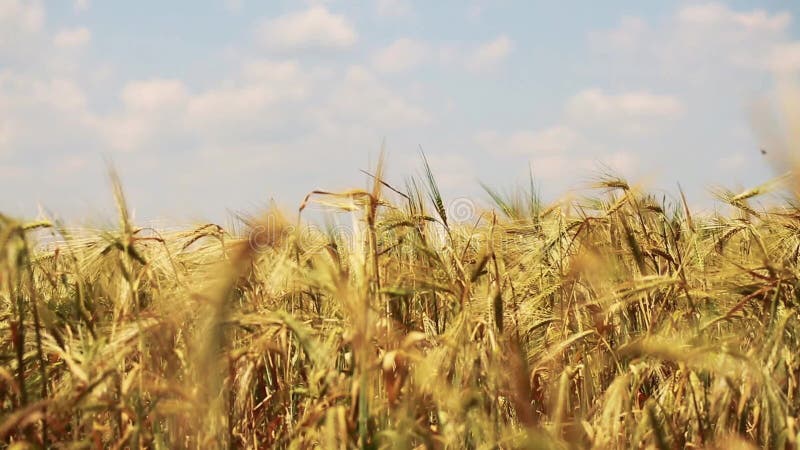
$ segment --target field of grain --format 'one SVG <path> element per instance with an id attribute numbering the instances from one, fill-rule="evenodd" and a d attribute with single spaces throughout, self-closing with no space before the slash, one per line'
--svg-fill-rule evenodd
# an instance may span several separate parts
<path id="1" fill-rule="evenodd" d="M 800 210 L 790 197 L 762 209 L 756 200 L 777 183 L 741 192 L 718 190 L 720 214 L 692 214 L 684 199 L 655 198 L 614 177 L 599 178 L 590 196 L 546 205 L 531 187 L 507 196 L 487 189 L 495 207 L 483 210 L 442 198 L 431 170 L 399 187 L 384 182 L 379 165 L 372 174 L 374 188 L 336 193 L 313 191 L 298 211 L 242 218 L 239 230 L 210 224 L 183 231 L 161 232 L 132 223 L 119 181 L 113 184 L 119 212 L 119 226 L 102 230 L 74 228 L 52 221 L 24 222 L 0 216 L 0 411 L 0 439 L 13 448 L 607 448 L 795 448 L 799 433 L 800 333 Z M 310 227 L 303 214 L 312 203 L 338 213 L 339 226 Z"/>

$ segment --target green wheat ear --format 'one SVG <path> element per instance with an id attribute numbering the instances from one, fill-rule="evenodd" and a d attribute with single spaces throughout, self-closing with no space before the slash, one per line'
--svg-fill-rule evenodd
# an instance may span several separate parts
<path id="1" fill-rule="evenodd" d="M 438 184 L 434 176 L 426 155 L 422 149 L 419 150 L 424 167 L 424 174 L 427 185 L 429 198 L 433 204 L 434 208 L 443 224 L 446 228 L 448 227 L 447 214 L 443 199 L 439 189 Z"/>

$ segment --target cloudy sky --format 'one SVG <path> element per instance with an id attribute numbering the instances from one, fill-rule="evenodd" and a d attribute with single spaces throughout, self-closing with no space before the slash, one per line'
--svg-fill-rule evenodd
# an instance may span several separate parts
<path id="1" fill-rule="evenodd" d="M 110 207 L 105 160 L 118 167 L 137 217 L 220 218 L 229 210 L 253 210 L 273 199 L 292 209 L 310 189 L 359 187 L 366 181 L 359 171 L 373 164 L 385 139 L 391 183 L 419 172 L 419 147 L 424 148 L 447 196 L 480 196 L 479 181 L 505 189 L 525 181 L 529 166 L 548 198 L 584 185 L 603 166 L 657 189 L 673 189 L 679 181 L 697 204 L 704 203 L 709 185 L 750 185 L 771 176 L 747 119 L 752 105 L 773 89 L 775 76 L 792 76 L 800 71 L 800 3 L 795 0 L 706 2 L 576 1 L 473 1 L 352 0 L 263 2 L 243 0 L 163 2 L 0 0 L 0 211 L 34 216 L 40 206 L 68 218 Z"/>

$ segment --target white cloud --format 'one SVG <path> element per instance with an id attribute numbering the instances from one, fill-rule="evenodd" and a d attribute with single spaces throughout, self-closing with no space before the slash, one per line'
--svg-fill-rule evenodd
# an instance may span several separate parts
<path id="1" fill-rule="evenodd" d="M 740 169 L 746 164 L 747 160 L 746 156 L 741 152 L 737 152 L 719 159 L 718 164 L 720 168 L 731 171 Z"/>
<path id="2" fill-rule="evenodd" d="M 94 130 L 109 148 L 120 151 L 128 152 L 145 150 L 145 146 L 148 142 L 148 140 L 153 139 L 156 133 L 156 124 L 151 117 L 124 115 L 122 116 L 109 116 L 101 118 L 97 118 L 94 123 Z"/>
<path id="3" fill-rule="evenodd" d="M 466 15 L 470 20 L 476 21 L 481 19 L 485 11 L 493 4 L 493 0 L 472 0 L 469 4 L 466 11 Z"/>
<path id="4" fill-rule="evenodd" d="M 74 155 L 68 155 L 61 158 L 59 162 L 54 169 L 58 174 L 65 175 L 74 174 L 85 169 L 88 166 L 89 162 L 86 158 Z"/>
<path id="5" fill-rule="evenodd" d="M 277 94 L 272 94 L 269 88 L 256 85 L 245 84 L 239 86 L 219 88 L 200 93 L 192 98 L 188 106 L 188 114 L 192 122 L 214 128 L 218 127 L 222 124 L 236 125 L 236 122 L 249 121 L 267 106 L 277 100 Z"/>
<path id="6" fill-rule="evenodd" d="M 764 61 L 765 66 L 777 74 L 790 74 L 800 72 L 800 40 L 793 42 L 777 44 L 766 54 Z"/>
<path id="7" fill-rule="evenodd" d="M 575 175 L 575 161 L 572 157 L 561 155 L 546 155 L 544 156 L 536 156 L 531 159 L 529 164 L 532 171 L 536 178 L 540 180 L 551 180 L 559 178 L 563 178 L 564 174 L 569 173 L 571 177 Z"/>
<path id="8" fill-rule="evenodd" d="M 21 167 L 9 166 L 0 163 L 0 177 L 6 179 L 13 180 L 17 180 L 30 177 L 31 175 L 30 170 L 26 168 Z"/>
<path id="9" fill-rule="evenodd" d="M 441 154 L 427 154 L 426 157 L 440 187 L 447 190 L 458 190 L 463 189 L 475 183 L 476 177 L 474 165 L 471 160 L 459 154 L 447 153 Z M 414 160 L 414 167 L 419 167 L 418 160 Z"/>
<path id="10" fill-rule="evenodd" d="M 784 12 L 772 15 L 761 9 L 757 9 L 747 12 L 734 11 L 724 4 L 715 2 L 704 4 L 686 6 L 678 11 L 678 21 L 705 27 L 727 27 L 732 25 L 748 33 L 757 33 L 783 31 L 791 24 L 791 14 Z"/>
<path id="11" fill-rule="evenodd" d="M 158 79 L 131 81 L 121 91 L 122 108 L 107 115 L 96 117 L 92 126 L 109 147 L 122 151 L 150 152 L 178 143 L 188 149 L 232 149 L 275 148 L 274 141 L 304 139 L 320 141 L 355 142 L 363 140 L 366 132 L 381 134 L 393 130 L 425 125 L 431 121 L 430 114 L 383 85 L 372 73 L 360 66 L 337 72 L 313 72 L 293 61 L 252 60 L 244 63 L 239 73 L 218 86 L 194 92 L 178 79 Z M 280 148 L 289 148 L 285 142 Z M 302 151 L 312 151 L 308 146 Z"/>
<path id="12" fill-rule="evenodd" d="M 224 5 L 227 10 L 231 12 L 238 12 L 241 10 L 242 4 L 242 0 L 224 0 Z"/>
<path id="13" fill-rule="evenodd" d="M 145 152 L 163 145 L 169 145 L 170 140 L 184 132 L 186 128 L 185 112 L 191 97 L 189 90 L 180 79 L 155 79 L 137 80 L 126 83 L 120 92 L 122 107 L 107 114 L 90 114 L 90 131 L 102 142 L 104 147 L 126 152 Z"/>
<path id="14" fill-rule="evenodd" d="M 322 108 L 323 120 L 329 123 L 334 119 L 334 124 L 342 120 L 361 129 L 371 128 L 381 132 L 386 130 L 427 124 L 431 122 L 432 118 L 428 112 L 421 108 L 410 103 L 401 96 L 386 87 L 368 70 L 359 66 L 354 66 L 347 70 L 344 78 L 335 88 L 327 104 Z"/>
<path id="15" fill-rule="evenodd" d="M 68 112 L 74 117 L 82 113 L 87 104 L 86 96 L 81 88 L 71 80 L 58 78 L 33 79 L 28 76 L 9 74 L 0 77 L 0 114 L 7 113 L 9 117 L 16 116 L 20 119 L 27 119 L 31 116 L 53 114 L 61 112 Z M 45 111 L 38 109 L 42 107 Z M 33 123 L 29 125 L 37 125 Z"/>
<path id="16" fill-rule="evenodd" d="M 13 137 L 13 130 L 10 121 L 0 120 L 0 156 L 5 154 L 9 154 L 11 151 L 10 145 Z"/>
<path id="17" fill-rule="evenodd" d="M 630 176 L 634 171 L 638 164 L 638 159 L 636 155 L 627 151 L 616 151 L 600 157 L 599 160 L 600 164 L 604 165 L 621 175 L 626 175 Z"/>
<path id="18" fill-rule="evenodd" d="M 370 59 L 370 66 L 375 70 L 382 73 L 396 73 L 411 70 L 423 64 L 428 63 L 466 69 L 477 72 L 489 72 L 498 68 L 514 49 L 514 43 L 508 36 L 502 35 L 492 40 L 471 48 L 456 44 L 430 43 L 416 39 L 405 37 L 398 38 L 387 45 L 373 52 Z M 273 44 L 273 48 L 279 47 Z"/>
<path id="19" fill-rule="evenodd" d="M 284 60 L 280 61 L 274 60 L 260 59 L 247 61 L 243 64 L 242 71 L 242 78 L 248 81 L 271 85 L 285 93 L 292 96 L 304 94 L 307 88 L 308 81 L 306 72 L 296 61 L 290 60 Z"/>
<path id="20" fill-rule="evenodd" d="M 164 146 L 159 141 L 199 142 L 206 146 L 240 148 L 249 147 L 236 141 L 255 133 L 264 138 L 275 129 L 273 123 L 281 121 L 281 115 L 290 116 L 294 111 L 289 109 L 291 105 L 306 98 L 309 90 L 309 81 L 296 62 L 284 61 L 255 60 L 244 63 L 239 76 L 219 86 L 193 93 L 181 79 L 156 79 L 132 81 L 125 85 L 120 94 L 123 108 L 110 114 L 96 119 L 95 128 L 109 146 L 123 151 L 146 150 L 148 146 Z"/>
<path id="21" fill-rule="evenodd" d="M 410 15 L 412 12 L 412 5 L 406 0 L 378 0 L 376 3 L 376 11 L 379 16 L 386 17 L 404 17 Z"/>
<path id="22" fill-rule="evenodd" d="M 566 126 L 560 125 L 537 131 L 517 131 L 507 135 L 502 135 L 494 131 L 486 131 L 478 133 L 475 138 L 475 142 L 483 148 L 492 152 L 508 154 L 529 155 L 543 153 L 563 152 L 572 148 L 579 139 L 578 133 Z"/>
<path id="23" fill-rule="evenodd" d="M 213 140 L 225 139 L 258 127 L 269 130 L 269 122 L 277 121 L 283 109 L 286 116 L 292 113 L 289 107 L 308 98 L 313 89 L 313 82 L 295 61 L 283 61 L 256 60 L 245 63 L 242 70 L 242 78 L 229 85 L 225 85 L 199 93 L 188 102 L 187 119 L 192 126 L 202 130 L 203 135 Z"/>
<path id="24" fill-rule="evenodd" d="M 257 32 L 257 38 L 262 45 L 268 48 L 283 50 L 314 49 L 341 49 L 350 47 L 357 42 L 358 36 L 354 28 L 345 16 L 329 12 L 324 6 L 314 6 L 305 11 L 290 13 L 271 19 L 263 21 L 259 26 Z"/>
<path id="25" fill-rule="evenodd" d="M 186 87 L 182 81 L 174 79 L 150 79 L 152 80 L 134 81 L 125 85 L 121 93 L 121 98 L 125 106 L 130 109 L 146 111 L 150 112 L 167 109 L 174 109 L 185 104 L 188 97 L 188 93 Z"/>
<path id="26" fill-rule="evenodd" d="M 91 0 L 74 0 L 73 3 L 73 8 L 74 10 L 79 12 L 81 11 L 85 11 L 89 9 L 90 1 Z"/>
<path id="27" fill-rule="evenodd" d="M 81 47 L 89 43 L 91 39 L 91 31 L 85 27 L 80 27 L 78 28 L 63 30 L 56 34 L 53 39 L 53 44 L 59 48 L 72 48 Z"/>
<path id="28" fill-rule="evenodd" d="M 730 69 L 785 70 L 788 66 L 778 61 L 786 53 L 792 16 L 786 12 L 771 13 L 763 9 L 735 10 L 724 4 L 714 3 L 688 5 L 678 9 L 672 17 L 652 26 L 637 17 L 624 17 L 615 29 L 589 32 L 590 45 L 598 51 L 631 58 L 629 64 L 641 71 L 651 69 L 665 76 L 680 76 L 697 82 L 730 76 Z M 684 70 L 691 66 L 691 77 L 685 77 Z"/>
<path id="29" fill-rule="evenodd" d="M 0 0 L 0 57 L 7 54 L 23 57 L 30 52 L 29 42 L 37 37 L 44 27 L 45 17 L 44 9 L 38 1 Z"/>
<path id="30" fill-rule="evenodd" d="M 616 151 L 607 153 L 601 152 L 596 156 L 553 154 L 533 157 L 530 161 L 530 165 L 537 179 L 551 181 L 564 181 L 565 174 L 569 174 L 569 178 L 573 180 L 602 171 L 610 170 L 616 174 L 624 176 L 633 176 L 638 166 L 638 159 L 635 154 L 627 151 Z"/>
<path id="31" fill-rule="evenodd" d="M 649 29 L 647 22 L 643 19 L 639 17 L 629 16 L 624 16 L 620 21 L 618 26 L 614 29 L 601 31 L 593 31 L 589 33 L 590 43 L 593 47 L 602 48 L 610 48 L 618 50 L 630 51 L 637 48 L 642 45 L 642 38 Z"/>
<path id="32" fill-rule="evenodd" d="M 526 156 L 537 179 L 562 182 L 565 174 L 569 174 L 570 179 L 608 169 L 623 175 L 632 175 L 638 165 L 638 159 L 634 153 L 623 150 L 615 150 L 613 146 L 606 145 L 608 136 L 603 136 L 586 129 L 578 129 L 571 125 L 562 124 L 535 131 L 520 130 L 505 134 L 494 131 L 484 131 L 475 135 L 473 141 L 483 150 L 497 155 L 516 156 Z"/>
<path id="33" fill-rule="evenodd" d="M 507 35 L 502 35 L 492 40 L 479 46 L 473 51 L 468 60 L 467 65 L 471 70 L 482 71 L 493 70 L 505 60 L 509 56 L 513 49 L 514 45 L 512 40 Z"/>
<path id="34" fill-rule="evenodd" d="M 44 23 L 44 10 L 38 1 L 3 0 L 0 4 L 0 24 L 10 28 L 13 32 L 13 27 L 27 31 L 40 31 Z"/>
<path id="35" fill-rule="evenodd" d="M 72 80 L 47 74 L 37 78 L 8 71 L 4 72 L 0 71 L 0 142 L 0 154 L 9 155 L 23 154 L 34 151 L 65 151 L 64 147 L 80 142 L 91 136 L 90 123 L 91 118 L 87 109 L 88 102 L 84 91 Z"/>
<path id="36" fill-rule="evenodd" d="M 33 96 L 40 102 L 58 110 L 69 112 L 75 112 L 84 113 L 87 105 L 87 99 L 82 89 L 73 82 L 65 79 L 53 79 L 46 82 L 36 82 L 33 86 Z"/>
<path id="37" fill-rule="evenodd" d="M 673 96 L 654 94 L 646 91 L 628 92 L 617 94 L 609 94 L 600 89 L 587 89 L 573 96 L 567 103 L 567 111 L 570 116 L 579 120 L 596 121 L 635 119 L 649 118 L 660 119 L 672 119 L 682 116 L 684 108 L 680 100 Z"/>
<path id="38" fill-rule="evenodd" d="M 686 6 L 677 12 L 675 34 L 666 52 L 671 55 L 670 60 L 673 64 L 688 63 L 701 65 L 706 71 L 719 70 L 726 65 L 734 67 L 771 70 L 770 61 L 764 56 L 774 52 L 774 47 L 787 40 L 787 32 L 791 22 L 791 15 L 785 12 L 772 14 L 762 9 L 755 9 L 747 11 L 736 11 L 721 3 Z"/>
<path id="39" fill-rule="evenodd" d="M 422 42 L 416 40 L 405 38 L 400 38 L 392 43 L 388 46 L 378 51 L 373 57 L 373 64 L 376 69 L 383 72 L 398 72 L 412 69 L 421 64 L 429 58 L 431 53 L 429 46 Z"/>
<path id="40" fill-rule="evenodd" d="M 262 59 L 245 62 L 241 72 L 241 79 L 233 83 L 199 93 L 192 98 L 188 105 L 188 112 L 190 121 L 204 127 L 220 128 L 226 126 L 234 130 L 240 129 L 237 124 L 256 122 L 265 118 L 267 108 L 282 104 L 286 104 L 306 99 L 313 88 L 313 82 L 295 61 L 275 61 Z"/>
<path id="41" fill-rule="evenodd" d="M 346 165 L 363 162 L 363 155 L 378 146 L 384 136 L 390 144 L 413 148 L 420 131 L 435 118 L 417 103 L 416 91 L 388 85 L 371 70 L 359 66 L 349 67 L 338 61 L 325 64 L 263 59 L 244 59 L 233 71 L 223 68 L 224 73 L 195 85 L 195 78 L 123 78 L 125 73 L 103 61 L 92 61 L 97 55 L 68 48 L 91 40 L 91 35 L 44 27 L 44 10 L 35 2 L 0 1 L 0 61 L 9 63 L 0 68 L 0 173 L 14 177 L 33 170 L 30 161 L 36 161 L 36 169 L 52 175 L 37 191 L 31 190 L 24 202 L 41 195 L 63 207 L 69 203 L 52 186 L 78 186 L 83 189 L 96 184 L 74 174 L 100 166 L 99 154 L 115 150 L 114 158 L 132 177 L 183 172 L 195 187 L 200 179 L 191 175 L 199 172 L 218 176 L 219 164 L 226 163 L 225 182 L 253 188 L 256 182 L 241 174 L 267 170 L 276 179 L 285 180 L 287 175 L 275 167 L 311 161 L 306 170 L 321 174 L 320 182 L 328 183 Z M 279 29 L 288 26 L 290 18 L 306 17 L 298 22 L 312 31 L 302 32 L 302 26 L 272 44 L 278 49 L 353 45 L 357 37 L 345 18 L 328 13 L 323 7 L 312 7 L 305 13 L 275 19 Z M 282 196 L 292 189 L 276 180 L 269 189 L 283 189 Z M 73 194 L 78 202 L 95 195 L 93 191 L 85 195 Z M 224 207 L 221 193 L 214 208 Z M 140 192 L 146 192 L 152 186 L 139 185 Z M 175 182 L 159 181 L 161 187 Z"/>

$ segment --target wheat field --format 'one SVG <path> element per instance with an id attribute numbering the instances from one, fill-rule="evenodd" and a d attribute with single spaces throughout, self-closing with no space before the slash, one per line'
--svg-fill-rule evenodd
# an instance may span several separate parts
<path id="1" fill-rule="evenodd" d="M 790 195 L 766 208 L 756 202 L 778 182 L 740 192 L 716 191 L 726 214 L 692 214 L 684 198 L 655 198 L 614 177 L 599 178 L 590 196 L 544 205 L 533 187 L 505 195 L 486 188 L 494 207 L 484 209 L 443 199 L 431 170 L 399 187 L 384 181 L 380 164 L 371 175 L 372 189 L 310 193 L 298 211 L 242 217 L 236 230 L 209 224 L 183 231 L 159 231 L 132 223 L 120 183 L 111 175 L 119 213 L 118 226 L 100 230 L 70 227 L 56 221 L 26 222 L 0 217 L 0 358 L 0 439 L 11 448 L 477 448 L 795 448 L 798 440 L 800 320 L 800 210 Z M 311 203 L 336 212 L 346 226 L 310 227 L 302 215 Z"/>
<path id="2" fill-rule="evenodd" d="M 30 222 L 0 214 L 0 445 L 9 448 L 190 448 L 605 449 L 628 448 L 788 449 L 798 447 L 800 404 L 800 190 L 796 127 L 783 138 L 764 135 L 785 157 L 772 159 L 781 176 L 743 191 L 715 188 L 716 213 L 693 211 L 681 189 L 673 196 L 651 194 L 614 175 L 599 175 L 586 195 L 545 203 L 533 183 L 506 194 L 483 185 L 489 203 L 444 198 L 423 153 L 421 174 L 395 186 L 384 175 L 383 155 L 368 176 L 368 188 L 341 192 L 311 191 L 295 211 L 241 215 L 227 228 L 211 223 L 180 230 L 137 226 L 130 213 L 119 177 L 109 170 L 118 223 L 103 227 L 74 226 L 46 217 Z M 795 100 L 799 91 L 786 91 L 783 113 L 789 124 L 800 124 Z M 311 205 L 331 214 L 323 227 L 307 216 Z"/>

